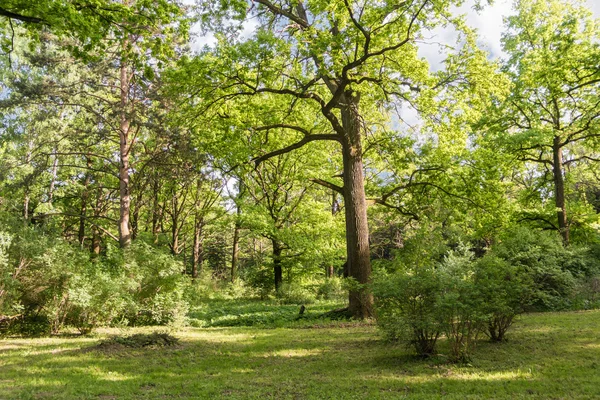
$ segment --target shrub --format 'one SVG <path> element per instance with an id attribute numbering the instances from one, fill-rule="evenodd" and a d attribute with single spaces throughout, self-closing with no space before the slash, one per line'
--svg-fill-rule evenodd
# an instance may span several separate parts
<path id="1" fill-rule="evenodd" d="M 584 269 L 581 249 L 565 249 L 559 236 L 552 232 L 539 232 L 520 227 L 505 233 L 498 244 L 493 248 L 491 253 L 519 269 L 531 279 L 533 291 L 531 301 L 527 305 L 529 310 L 562 310 L 570 307 L 570 299 L 573 295 L 576 286 L 575 271 L 571 271 L 569 267 L 575 270 Z M 573 260 L 574 256 L 579 260 Z"/>
<path id="2" fill-rule="evenodd" d="M 125 252 L 124 264 L 120 272 L 127 283 L 129 297 L 125 316 L 132 325 L 163 325 L 167 324 L 178 325 L 184 323 L 189 306 L 184 298 L 185 292 L 186 278 L 182 273 L 182 265 L 170 255 L 143 242 L 136 242 Z"/>
<path id="3" fill-rule="evenodd" d="M 325 300 L 340 300 L 345 299 L 346 293 L 343 289 L 341 279 L 336 277 L 331 277 L 322 282 L 317 285 L 316 294 L 317 298 Z"/>
<path id="4" fill-rule="evenodd" d="M 391 275 L 383 274 L 376 278 L 373 291 L 375 297 L 376 315 L 377 322 L 380 328 L 390 340 L 403 340 L 413 346 L 419 356 L 428 356 L 435 353 L 437 341 L 443 329 L 440 313 L 439 294 L 442 289 L 442 282 L 434 267 L 421 267 L 412 269 L 404 268 Z"/>
<path id="5" fill-rule="evenodd" d="M 475 268 L 475 280 L 485 311 L 488 316 L 487 327 L 487 333 L 492 341 L 498 342 L 504 340 L 507 331 L 513 323 L 516 316 L 524 312 L 532 302 L 535 291 L 534 283 L 530 275 L 528 275 L 522 267 L 512 265 L 507 261 L 490 254 L 477 261 Z"/>
<path id="6" fill-rule="evenodd" d="M 296 304 L 301 305 L 306 304 L 310 304 L 314 303 L 316 299 L 314 292 L 310 291 L 309 289 L 304 287 L 298 283 L 282 283 L 277 293 L 277 296 L 281 304 Z"/>
<path id="7" fill-rule="evenodd" d="M 487 319 L 485 303 L 482 298 L 479 288 L 475 281 L 475 264 L 473 260 L 473 254 L 462 245 L 455 251 L 451 251 L 440 265 L 437 272 L 440 276 L 442 287 L 438 300 L 439 304 L 439 316 L 443 330 L 450 345 L 450 360 L 463 362 L 469 360 L 479 334 L 482 330 Z"/>

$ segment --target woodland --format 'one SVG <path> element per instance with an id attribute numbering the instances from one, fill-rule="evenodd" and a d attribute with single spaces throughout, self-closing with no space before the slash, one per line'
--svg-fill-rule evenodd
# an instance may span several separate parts
<path id="1" fill-rule="evenodd" d="M 0 17 L 0 398 L 409 398 L 594 398 L 600 396 L 598 376 L 600 301 L 600 22 L 584 0 L 513 0 L 511 14 L 504 18 L 501 55 L 490 53 L 466 18 L 494 3 L 483 0 L 91 0 L 1 0 Z"/>

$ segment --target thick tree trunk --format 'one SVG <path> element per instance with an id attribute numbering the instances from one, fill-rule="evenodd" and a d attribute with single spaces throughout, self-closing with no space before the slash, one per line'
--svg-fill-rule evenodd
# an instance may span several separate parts
<path id="1" fill-rule="evenodd" d="M 274 272 L 274 278 L 275 288 L 277 292 L 281 286 L 282 282 L 282 268 L 281 261 L 282 249 L 280 243 L 276 240 L 272 240 L 272 244 Z"/>
<path id="2" fill-rule="evenodd" d="M 194 226 L 194 236 L 193 251 L 192 274 L 192 278 L 196 279 L 201 271 L 203 262 L 204 254 L 203 242 L 202 233 L 204 223 L 202 218 L 196 218 Z"/>
<path id="3" fill-rule="evenodd" d="M 560 139 L 558 136 L 554 138 L 553 149 L 553 175 L 555 194 L 555 203 L 559 230 L 565 245 L 569 245 L 569 226 L 567 217 L 565 195 L 563 165 L 563 158 L 562 147 L 560 143 Z"/>
<path id="4" fill-rule="evenodd" d="M 358 109 L 359 98 L 350 93 L 346 93 L 341 112 L 343 126 L 345 133 L 342 144 L 343 152 L 344 205 L 346 221 L 347 260 L 349 277 L 354 278 L 360 286 L 349 293 L 349 312 L 356 318 L 363 319 L 373 317 L 373 297 L 367 286 L 370 282 L 371 269 L 368 225 L 367 216 L 367 208 L 364 184 L 361 137 L 361 124 Z"/>
<path id="5" fill-rule="evenodd" d="M 130 120 L 127 111 L 129 100 L 129 82 L 130 76 L 126 61 L 122 58 L 120 69 L 120 128 L 119 132 L 120 150 L 120 154 L 119 177 L 120 181 L 119 190 L 120 210 L 119 221 L 119 243 L 121 248 L 128 247 L 131 243 L 131 236 L 129 224 L 131 199 L 130 198 L 129 175 L 129 166 L 130 144 L 129 140 Z M 123 49 L 127 48 L 127 39 L 123 44 Z"/>

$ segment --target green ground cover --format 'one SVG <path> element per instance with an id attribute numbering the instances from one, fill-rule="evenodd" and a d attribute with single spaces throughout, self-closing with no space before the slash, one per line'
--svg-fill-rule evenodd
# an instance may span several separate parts
<path id="1" fill-rule="evenodd" d="M 105 337 L 117 334 L 152 331 L 152 329 L 103 330 L 93 337 L 55 337 L 35 339 L 7 338 L 0 340 L 0 399 L 221 399 L 380 399 L 399 398 L 422 399 L 469 399 L 482 398 L 505 399 L 600 399 L 600 311 L 534 314 L 521 317 L 507 343 L 498 344 L 480 341 L 471 364 L 451 364 L 441 356 L 425 360 L 415 359 L 403 345 L 392 345 L 382 340 L 375 326 L 366 324 L 316 323 L 294 328 L 235 327 L 219 328 L 188 328 L 171 332 L 181 340 L 175 347 L 131 349 L 114 346 L 94 347 Z M 440 351 L 445 349 L 442 341 Z"/>

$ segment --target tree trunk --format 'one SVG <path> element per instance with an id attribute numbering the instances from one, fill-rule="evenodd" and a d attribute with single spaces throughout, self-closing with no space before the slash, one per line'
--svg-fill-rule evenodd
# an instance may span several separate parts
<path id="1" fill-rule="evenodd" d="M 342 143 L 343 162 L 344 198 L 345 203 L 347 259 L 349 277 L 354 278 L 360 286 L 349 293 L 349 312 L 356 318 L 362 319 L 373 317 L 373 297 L 367 286 L 370 282 L 371 269 L 370 258 L 369 235 L 367 216 L 367 208 L 364 184 L 361 137 L 361 124 L 358 109 L 359 98 L 348 91 L 341 103 L 345 105 L 341 108 L 342 123 L 345 133 Z"/>
<path id="2" fill-rule="evenodd" d="M 203 225 L 204 223 L 202 218 L 196 218 L 194 226 L 194 236 L 193 251 L 192 274 L 192 278 L 196 279 L 201 271 L 204 257 L 203 240 L 202 235 Z"/>
<path id="3" fill-rule="evenodd" d="M 53 155 L 54 157 L 51 176 L 51 180 L 48 193 L 48 204 L 52 204 L 55 187 L 57 178 L 58 166 L 58 157 L 56 147 L 53 151 Z"/>
<path id="4" fill-rule="evenodd" d="M 161 218 L 161 209 L 159 201 L 159 188 L 160 190 L 159 180 L 158 176 L 155 176 L 153 186 L 153 194 L 152 219 L 152 232 L 154 239 L 154 243 L 157 244 L 158 242 L 158 236 L 160 229 L 159 222 Z"/>
<path id="5" fill-rule="evenodd" d="M 132 240 L 135 240 L 139 232 L 139 217 L 141 206 L 143 199 L 143 190 L 140 189 L 139 193 L 136 195 L 135 200 L 133 207 L 132 219 L 131 220 L 131 232 Z"/>
<path id="6" fill-rule="evenodd" d="M 85 238 L 85 228 L 87 209 L 87 205 L 89 197 L 89 185 L 91 181 L 91 175 L 89 169 L 85 176 L 84 187 L 81 199 L 81 204 L 79 222 L 78 237 L 78 241 L 82 249 L 84 244 Z M 87 158 L 86 163 L 87 167 L 90 168 L 92 163 L 90 158 Z"/>
<path id="7" fill-rule="evenodd" d="M 130 198 L 129 175 L 129 169 L 130 141 L 129 143 L 130 120 L 127 111 L 129 100 L 129 84 L 130 76 L 127 64 L 125 60 L 125 56 L 122 56 L 120 68 L 120 127 L 119 131 L 120 151 L 119 180 L 120 178 L 119 193 L 120 206 L 119 225 L 119 243 L 121 248 L 128 247 L 131 243 L 131 236 L 129 224 L 131 199 Z M 123 44 L 123 52 L 127 48 L 128 42 L 126 39 Z"/>
<path id="8" fill-rule="evenodd" d="M 232 257 L 231 266 L 231 282 L 234 283 L 236 279 L 239 261 L 239 246 L 240 232 L 241 228 L 240 223 L 236 221 L 234 230 L 233 243 Z"/>
<path id="9" fill-rule="evenodd" d="M 282 249 L 279 242 L 273 239 L 272 241 L 273 251 L 274 278 L 275 288 L 277 292 L 281 286 L 282 282 L 282 270 L 281 261 Z"/>
<path id="10" fill-rule="evenodd" d="M 91 251 L 93 255 L 98 256 L 101 250 L 101 244 L 100 231 L 97 226 L 93 226 L 92 231 L 92 236 Z M 97 223 L 98 218 L 101 214 L 102 202 L 102 186 L 98 185 L 95 205 L 94 210 L 94 215 L 96 223 Z"/>
<path id="11" fill-rule="evenodd" d="M 554 137 L 553 150 L 553 175 L 555 194 L 555 203 L 559 230 L 565 245 L 569 245 L 569 227 L 567 217 L 565 197 L 563 166 L 563 158 L 562 147 L 560 143 L 560 137 Z"/>

